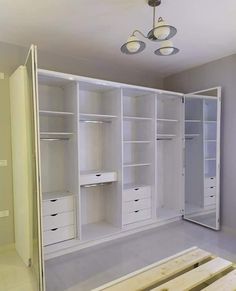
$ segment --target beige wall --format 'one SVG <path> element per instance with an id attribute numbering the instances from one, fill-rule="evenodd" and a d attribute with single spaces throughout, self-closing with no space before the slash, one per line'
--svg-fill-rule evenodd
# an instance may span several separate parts
<path id="1" fill-rule="evenodd" d="M 236 169 L 236 140 L 235 136 L 236 124 L 236 54 L 235 54 L 186 71 L 176 74 L 165 79 L 164 84 L 165 89 L 178 91 L 187 93 L 217 86 L 222 86 L 222 122 L 221 145 L 222 143 L 221 152 L 221 200 L 222 220 L 222 224 L 224 228 L 236 233 L 236 213 L 235 209 L 236 205 L 236 181 L 235 177 Z"/>
<path id="2" fill-rule="evenodd" d="M 13 204 L 12 176 L 11 151 L 11 141 L 10 118 L 10 108 L 9 85 L 9 79 L 0 80 L 0 137 L 0 160 L 7 160 L 9 166 L 5 167 L 0 167 L 0 211 L 5 210 L 9 210 L 10 214 L 9 217 L 0 218 L 0 246 L 6 244 L 10 244 L 14 242 L 14 229 Z"/>

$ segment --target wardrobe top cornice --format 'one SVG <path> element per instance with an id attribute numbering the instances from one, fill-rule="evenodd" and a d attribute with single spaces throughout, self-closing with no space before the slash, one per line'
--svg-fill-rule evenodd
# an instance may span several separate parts
<path id="1" fill-rule="evenodd" d="M 151 93 L 168 94 L 177 95 L 175 96 L 183 97 L 184 95 L 185 94 L 181 93 L 170 91 L 152 88 L 148 87 L 133 85 L 122 83 L 109 81 L 105 80 L 86 77 L 70 74 L 53 71 L 50 70 L 38 69 L 38 73 L 40 76 L 49 77 L 59 78 L 71 81 L 75 81 L 86 82 L 93 84 L 108 86 L 111 86 L 115 88 L 124 89 L 134 89 L 146 91 L 145 93 Z"/>

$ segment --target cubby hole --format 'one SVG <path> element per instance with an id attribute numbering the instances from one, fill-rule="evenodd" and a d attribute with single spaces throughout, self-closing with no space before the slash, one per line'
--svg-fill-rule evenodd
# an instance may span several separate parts
<path id="1" fill-rule="evenodd" d="M 123 145 L 123 155 L 124 153 L 123 164 L 126 165 L 132 165 L 145 164 L 152 163 L 151 155 L 151 151 L 152 147 L 150 143 L 144 144 L 138 144 L 128 143 Z"/>
<path id="2" fill-rule="evenodd" d="M 111 183 L 107 184 L 94 186 L 88 188 L 84 187 L 81 187 L 80 199 L 81 207 L 81 217 L 82 231 L 81 233 L 83 241 L 87 241 L 96 239 L 120 231 L 119 224 L 119 205 L 117 189 L 115 183 Z"/>

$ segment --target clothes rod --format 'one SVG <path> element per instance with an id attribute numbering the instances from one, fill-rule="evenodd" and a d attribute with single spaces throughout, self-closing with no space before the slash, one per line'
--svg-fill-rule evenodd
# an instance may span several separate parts
<path id="1" fill-rule="evenodd" d="M 85 123 L 93 123 L 98 124 L 107 123 L 111 123 L 111 121 L 96 120 L 80 120 L 80 122 Z"/>
<path id="2" fill-rule="evenodd" d="M 112 182 L 109 182 L 105 183 L 100 183 L 85 185 L 81 185 L 81 187 L 85 188 L 89 188 L 93 187 L 102 186 L 110 184 L 112 184 Z"/>
<path id="3" fill-rule="evenodd" d="M 168 141 L 173 140 L 173 138 L 157 138 L 157 141 Z"/>

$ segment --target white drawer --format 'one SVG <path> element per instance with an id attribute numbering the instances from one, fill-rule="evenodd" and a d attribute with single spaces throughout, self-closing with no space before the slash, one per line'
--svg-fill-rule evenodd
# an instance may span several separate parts
<path id="1" fill-rule="evenodd" d="M 56 228 L 49 230 L 43 232 L 43 236 L 44 246 L 56 243 L 67 240 L 72 239 L 76 236 L 75 235 L 74 225 L 69 226 L 60 228 Z"/>
<path id="2" fill-rule="evenodd" d="M 216 202 L 216 196 L 214 195 L 208 197 L 204 197 L 204 206 L 214 205 Z"/>
<path id="3" fill-rule="evenodd" d="M 137 210 L 141 210 L 151 208 L 151 199 L 149 198 L 145 198 L 147 199 L 137 199 L 132 201 L 124 202 L 123 207 L 123 212 L 128 213 L 133 212 Z"/>
<path id="4" fill-rule="evenodd" d="M 209 178 L 205 178 L 205 185 L 204 185 L 206 188 L 214 186 L 216 186 L 216 177 L 207 177 Z"/>
<path id="5" fill-rule="evenodd" d="M 91 184 L 101 183 L 112 182 L 117 181 L 117 173 L 115 172 L 97 172 L 95 173 L 81 174 L 80 179 L 80 185 L 84 185 Z"/>
<path id="6" fill-rule="evenodd" d="M 151 217 L 151 209 L 149 208 L 150 209 L 138 210 L 134 212 L 129 213 L 125 213 L 123 216 L 123 222 L 124 224 L 128 224 L 138 222 L 143 220 L 150 219 Z"/>
<path id="7" fill-rule="evenodd" d="M 74 223 L 74 213 L 75 212 L 71 211 L 70 212 L 56 213 L 49 216 L 44 216 L 43 219 L 43 230 L 50 230 L 50 229 L 62 227 L 75 224 Z"/>
<path id="8" fill-rule="evenodd" d="M 207 196 L 216 195 L 216 187 L 212 186 L 212 187 L 205 188 L 204 191 L 204 196 Z"/>
<path id="9" fill-rule="evenodd" d="M 74 209 L 74 205 L 73 196 L 68 196 L 61 198 L 57 198 L 43 201 L 43 216 L 64 212 L 71 211 Z"/>
<path id="10" fill-rule="evenodd" d="M 126 188 L 123 192 L 123 200 L 126 201 L 134 201 L 132 200 L 147 198 L 151 196 L 151 187 L 149 186 L 141 186 L 143 187 L 139 187 L 127 189 Z"/>

